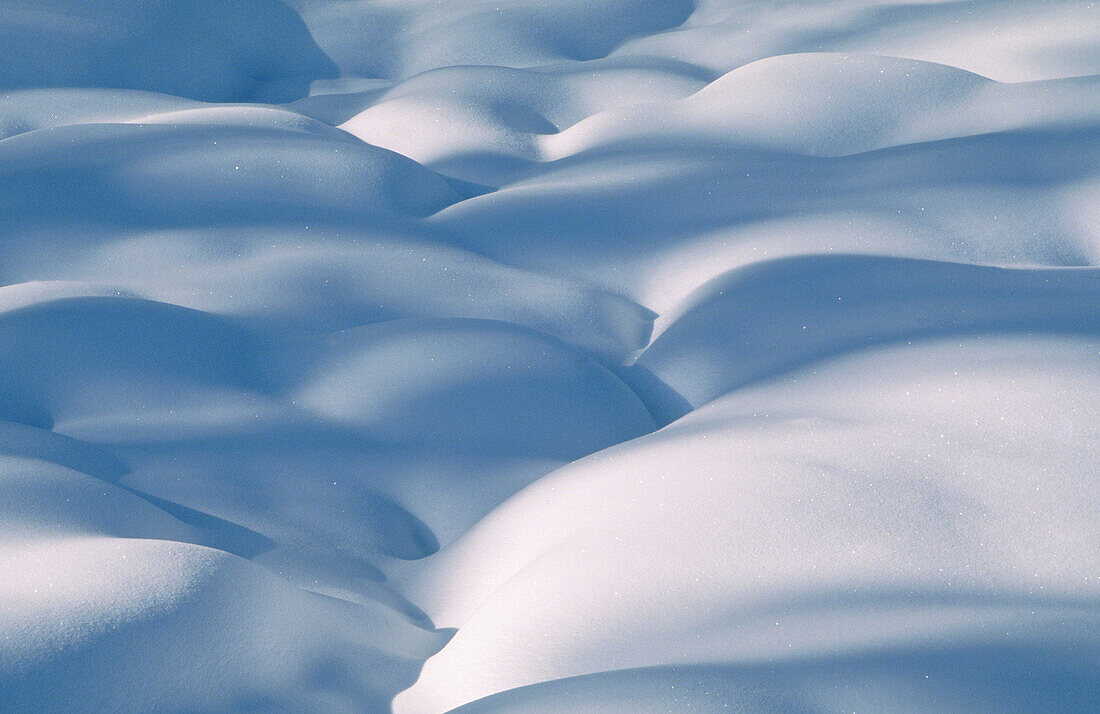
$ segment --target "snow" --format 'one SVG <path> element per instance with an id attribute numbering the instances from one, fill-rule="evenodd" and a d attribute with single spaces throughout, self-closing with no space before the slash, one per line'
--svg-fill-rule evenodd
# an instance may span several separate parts
<path id="1" fill-rule="evenodd" d="M 1018 645 L 1018 638 L 1057 642 L 1051 628 L 1069 617 L 1077 623 L 1062 635 L 1075 642 L 1089 614 L 1097 565 L 1095 498 L 1080 495 L 1080 475 L 1095 470 L 1097 392 L 1087 387 L 1098 377 L 1097 340 L 973 338 L 883 349 L 796 372 L 787 380 L 731 393 L 658 432 L 592 456 L 540 480 L 503 505 L 437 559 L 411 590 L 436 623 L 459 628 L 449 647 L 427 663 L 418 685 L 398 697 L 399 711 L 442 710 L 502 690 L 555 678 L 646 666 L 822 658 L 936 643 L 940 648 Z"/>
<path id="2" fill-rule="evenodd" d="M 0 0 L 0 711 L 339 712 L 1090 711 L 1100 709 L 1100 489 L 1100 9 L 1085 0 L 839 0 L 747 3 L 734 0 L 201 0 Z"/>

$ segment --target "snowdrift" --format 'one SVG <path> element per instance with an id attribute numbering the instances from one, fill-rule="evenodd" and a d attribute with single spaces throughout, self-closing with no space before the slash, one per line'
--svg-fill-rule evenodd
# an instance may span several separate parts
<path id="1" fill-rule="evenodd" d="M 1091 711 L 1100 709 L 1099 467 L 1100 461 L 1100 16 L 1083 0 L 739 2 L 732 0 L 201 0 L 0 0 L 0 711 L 337 712 Z"/>

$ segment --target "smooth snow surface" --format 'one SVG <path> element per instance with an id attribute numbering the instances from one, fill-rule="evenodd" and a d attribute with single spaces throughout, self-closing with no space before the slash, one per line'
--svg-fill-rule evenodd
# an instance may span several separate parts
<path id="1" fill-rule="evenodd" d="M 391 712 L 399 714 L 637 712 L 1100 712 L 1100 47 L 1100 5 L 1082 0 L 233 0 L 0 0 L 0 712 Z"/>

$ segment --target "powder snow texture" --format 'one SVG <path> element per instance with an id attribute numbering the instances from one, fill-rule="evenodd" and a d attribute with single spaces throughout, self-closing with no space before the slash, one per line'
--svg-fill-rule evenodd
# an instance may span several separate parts
<path id="1" fill-rule="evenodd" d="M 0 0 L 0 710 L 15 712 L 749 712 L 1060 712 L 1100 710 L 1100 102 L 1100 5 L 1082 0 L 235 0 Z"/>

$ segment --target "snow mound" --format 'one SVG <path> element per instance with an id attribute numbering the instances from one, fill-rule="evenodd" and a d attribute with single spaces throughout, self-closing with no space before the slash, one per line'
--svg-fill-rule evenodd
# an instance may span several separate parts
<path id="1" fill-rule="evenodd" d="M 1097 370 L 1098 341 L 1090 339 L 970 337 L 874 351 L 837 359 L 773 384 L 735 392 L 656 433 L 590 456 L 533 484 L 494 511 L 454 545 L 433 558 L 409 590 L 438 624 L 459 627 L 452 641 L 426 664 L 418 684 L 395 699 L 396 712 L 444 711 L 495 692 L 563 677 L 646 666 L 705 664 L 807 668 L 881 656 L 879 674 L 852 686 L 873 694 L 878 677 L 901 682 L 880 696 L 895 697 L 922 682 L 924 673 L 889 652 L 1037 649 L 1059 653 L 1029 686 L 1033 696 L 1056 689 L 1069 673 L 1083 666 L 1096 641 L 1084 633 L 1098 623 L 1088 573 L 1096 568 L 1095 488 L 1078 477 L 1096 470 Z M 947 709 L 964 708 L 972 684 L 938 693 Z"/>
<path id="2" fill-rule="evenodd" d="M 16 293 L 31 295 L 29 286 L 48 284 L 73 296 L 121 296 L 142 297 L 235 318 L 249 325 L 279 333 L 312 334 L 390 320 L 425 317 L 493 319 L 523 325 L 569 342 L 611 363 L 623 363 L 647 345 L 652 331 L 653 313 L 620 296 L 565 279 L 511 267 L 467 251 L 397 231 L 381 232 L 289 225 L 276 231 L 257 227 L 205 227 L 152 231 L 89 231 L 77 236 L 45 231 L 38 240 L 12 248 L 0 272 L 9 280 L 50 277 L 52 282 L 21 283 L 0 289 L 6 305 Z"/>
<path id="3" fill-rule="evenodd" d="M 427 655 L 441 644 L 440 637 L 411 626 L 384 628 L 368 609 L 315 596 L 288 587 L 258 567 L 219 551 L 177 542 L 133 538 L 53 537 L 5 543 L 0 592 L 0 682 L 0 701 L 6 709 L 63 712 L 79 707 L 101 710 L 219 711 L 255 709 L 284 710 L 319 705 L 332 712 L 378 708 L 415 673 L 409 659 Z M 391 647 L 405 641 L 401 654 L 384 659 L 376 652 L 380 646 Z M 366 660 L 373 666 L 365 671 L 360 664 Z"/>
<path id="4" fill-rule="evenodd" d="M 799 52 L 865 53 L 906 58 L 949 65 L 1001 81 L 1016 82 L 1100 73 L 1095 49 L 1098 43 L 1092 24 L 1096 8 L 1076 0 L 1057 0 L 1040 4 L 1028 2 L 1001 2 L 990 5 L 973 2 L 912 2 L 908 0 L 829 0 L 813 3 L 760 3 L 751 5 L 727 0 L 698 0 L 690 19 L 676 30 L 630 39 L 615 54 L 665 57 L 716 70 L 720 74 L 763 58 Z"/>
<path id="5" fill-rule="evenodd" d="M 841 155 L 919 140 L 906 126 L 912 116 L 922 117 L 939 112 L 982 88 L 989 80 L 952 67 L 895 58 L 805 53 L 768 58 L 752 63 L 724 75 L 678 105 L 627 110 L 593 119 L 546 143 L 552 156 L 568 155 L 599 143 L 656 140 L 673 133 L 680 142 L 706 140 L 814 155 Z"/>
<path id="6" fill-rule="evenodd" d="M 744 384 L 775 376 L 807 362 L 877 343 L 916 340 L 984 332 L 1054 332 L 1096 334 L 1100 331 L 1100 271 L 1088 268 L 1073 270 L 1039 269 L 1001 269 L 960 264 L 875 257 L 837 255 L 800 257 L 753 264 L 716 279 L 701 288 L 690 306 L 637 360 L 696 407 Z"/>
<path id="7" fill-rule="evenodd" d="M 97 87 L 148 90 L 208 101 L 246 101 L 256 99 L 287 102 L 304 94 L 312 80 L 335 75 L 336 67 L 313 42 L 301 18 L 277 0 L 243 0 L 229 5 L 210 0 L 182 4 L 168 0 L 49 0 L 45 1 L 5 0 L 0 5 L 4 22 L 0 29 L 0 44 L 7 48 L 0 62 L 0 89 L 36 87 Z"/>
<path id="8" fill-rule="evenodd" d="M 1100 102 L 1095 98 L 1096 78 L 1073 78 L 1004 85 L 953 67 L 899 58 L 828 53 L 800 53 L 763 59 L 731 71 L 684 100 L 618 108 L 587 119 L 558 134 L 538 138 L 544 156 L 554 158 L 626 144 L 717 145 L 738 146 L 819 156 L 840 156 L 883 148 L 1009 130 L 1095 126 L 1100 118 Z"/>
<path id="9" fill-rule="evenodd" d="M 24 89 L 0 94 L 0 140 L 19 134 L 60 125 L 115 122 L 156 113 L 204 106 L 200 102 L 152 92 L 96 88 L 70 88 Z"/>
<path id="10" fill-rule="evenodd" d="M 644 101 L 664 101 L 682 98 L 703 85 L 697 72 L 675 65 L 640 66 L 618 63 L 584 71 L 570 66 L 532 71 L 490 66 L 441 68 L 412 77 L 382 94 L 370 107 L 341 124 L 344 129 L 370 143 L 402 153 L 428 165 L 443 167 L 452 172 L 500 180 L 503 168 L 546 158 L 543 138 L 600 112 Z"/>
<path id="11" fill-rule="evenodd" d="M 258 347 L 251 335 L 228 321 L 207 314 L 167 304 L 123 298 L 85 296 L 51 299 L 0 312 L 0 364 L 4 365 L 0 389 L 18 401 L 41 408 L 53 421 L 109 419 L 154 408 L 158 401 L 165 411 L 192 388 L 239 390 L 261 386 L 262 376 L 257 374 Z"/>
<path id="12" fill-rule="evenodd" d="M 503 692 L 454 709 L 455 714 L 563 714 L 576 711 L 623 712 L 650 710 L 705 713 L 731 708 L 751 714 L 795 710 L 839 711 L 868 706 L 877 710 L 904 710 L 931 714 L 951 710 L 982 712 L 1061 710 L 1090 710 L 1097 702 L 1073 665 L 1060 662 L 1056 653 L 1038 648 L 1028 650 L 1008 645 L 961 647 L 945 654 L 932 648 L 913 647 L 846 656 L 824 657 L 792 662 L 738 665 L 675 665 L 614 671 L 550 681 Z M 1042 692 L 1020 684 L 1034 678 L 1037 669 L 1043 672 Z"/>
<path id="13" fill-rule="evenodd" d="M 686 20 L 695 6 L 688 0 L 564 0 L 551 4 L 535 0 L 517 0 L 504 4 L 482 0 L 402 0 L 380 4 L 364 2 L 314 2 L 310 0 L 289 0 L 318 39 L 318 44 L 345 73 L 369 77 L 402 78 L 439 67 L 471 65 L 503 65 L 520 67 L 572 60 L 581 62 L 605 56 L 630 37 L 658 32 L 677 26 Z"/>
<path id="14" fill-rule="evenodd" d="M 430 446 L 438 442 L 473 452 L 531 453 L 570 460 L 654 429 L 650 415 L 632 391 L 604 367 L 556 341 L 504 323 L 463 321 L 402 321 L 370 326 L 329 338 L 324 358 L 309 370 L 301 385 L 293 390 L 295 402 L 314 413 L 355 428 L 382 442 Z"/>
<path id="15" fill-rule="evenodd" d="M 374 215 L 424 215 L 459 200 L 453 189 L 440 176 L 397 154 L 339 136 L 307 134 L 295 129 L 252 126 L 247 122 L 224 125 L 204 123 L 158 124 L 95 124 L 55 127 L 11 137 L 0 146 L 0 183 L 5 202 L 0 225 L 30 226 L 53 225 L 63 220 L 143 228 L 211 222 L 229 222 L 282 216 L 332 218 Z"/>

